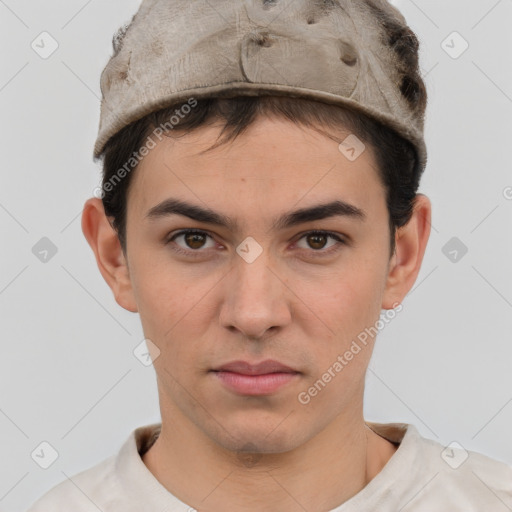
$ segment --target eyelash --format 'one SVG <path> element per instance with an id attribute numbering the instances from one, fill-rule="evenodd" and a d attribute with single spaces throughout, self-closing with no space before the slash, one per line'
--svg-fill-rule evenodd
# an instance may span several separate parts
<path id="1" fill-rule="evenodd" d="M 328 256 L 340 250 L 342 245 L 347 245 L 347 242 L 335 233 L 328 231 L 315 230 L 304 233 L 296 242 L 309 235 L 320 235 L 330 237 L 339 243 L 327 250 L 313 250 L 309 251 L 316 257 Z M 182 235 L 194 234 L 205 235 L 213 239 L 213 238 L 208 232 L 194 229 L 190 229 L 186 230 L 182 230 L 176 233 L 170 238 L 167 240 L 166 244 L 170 244 L 172 242 L 178 237 Z M 186 250 L 174 244 L 173 251 L 186 256 L 199 257 L 205 252 L 200 249 L 192 250 L 194 249 Z"/>

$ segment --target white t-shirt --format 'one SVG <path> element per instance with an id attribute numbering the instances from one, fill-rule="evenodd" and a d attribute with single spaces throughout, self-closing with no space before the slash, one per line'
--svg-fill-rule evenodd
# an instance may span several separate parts
<path id="1" fill-rule="evenodd" d="M 438 442 L 422 437 L 414 425 L 402 423 L 366 423 L 378 434 L 399 446 L 383 468 L 360 492 L 330 512 L 512 512 L 512 467 L 479 453 L 455 447 L 444 447 Z M 161 423 L 136 428 L 130 435 L 117 454 L 57 485 L 36 502 L 27 512 L 170 512 L 194 512 L 193 508 L 179 500 L 163 487 L 143 463 L 141 455 L 147 451 L 159 435 Z"/>

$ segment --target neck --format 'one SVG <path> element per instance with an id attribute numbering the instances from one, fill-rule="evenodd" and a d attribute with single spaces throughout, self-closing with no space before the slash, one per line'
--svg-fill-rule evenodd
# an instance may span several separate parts
<path id="1" fill-rule="evenodd" d="M 330 510 L 345 502 L 364 488 L 367 484 L 383 467 L 397 448 L 376 434 L 366 426 L 362 413 L 348 417 L 340 415 L 323 430 L 310 440 L 293 450 L 283 453 L 261 454 L 236 454 L 219 446 L 176 410 L 166 418 L 162 417 L 162 428 L 159 438 L 143 458 L 143 462 L 166 489 L 182 501 L 199 510 L 217 511 L 234 510 L 248 512 L 265 510 L 269 511 L 290 512 L 298 510 Z"/>

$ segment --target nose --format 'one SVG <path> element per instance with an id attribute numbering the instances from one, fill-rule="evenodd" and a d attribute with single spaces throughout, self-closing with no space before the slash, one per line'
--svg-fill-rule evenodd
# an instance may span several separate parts
<path id="1" fill-rule="evenodd" d="M 230 330 L 237 330 L 247 338 L 260 339 L 270 330 L 279 331 L 291 322 L 290 300 L 293 296 L 293 292 L 289 288 L 284 270 L 279 271 L 272 263 L 268 250 L 264 249 L 262 253 L 253 261 L 249 263 L 241 257 L 235 258 L 234 267 L 227 277 L 224 283 L 224 298 L 220 314 L 220 321 L 222 326 Z"/>

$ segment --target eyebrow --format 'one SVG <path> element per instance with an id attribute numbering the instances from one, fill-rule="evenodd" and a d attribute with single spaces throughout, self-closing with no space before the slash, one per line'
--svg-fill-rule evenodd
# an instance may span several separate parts
<path id="1" fill-rule="evenodd" d="M 295 210 L 287 213 L 276 219 L 272 225 L 272 229 L 277 230 L 292 227 L 304 223 L 339 216 L 347 217 L 362 221 L 366 220 L 366 212 L 359 208 L 346 202 L 340 200 L 336 200 L 331 202 Z M 210 209 L 201 207 L 178 199 L 170 198 L 165 200 L 153 207 L 147 212 L 146 216 L 149 220 L 153 220 L 174 215 L 182 215 L 199 222 L 210 224 L 226 228 L 233 231 L 240 230 L 237 221 Z"/>

